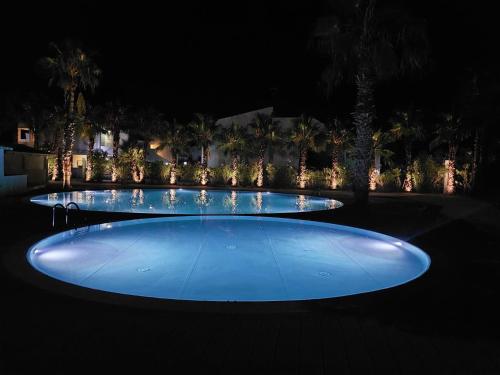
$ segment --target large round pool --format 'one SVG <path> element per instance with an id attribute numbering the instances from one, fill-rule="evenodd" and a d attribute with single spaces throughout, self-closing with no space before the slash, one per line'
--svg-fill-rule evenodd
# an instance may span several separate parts
<path id="1" fill-rule="evenodd" d="M 412 245 L 395 238 L 378 233 L 340 225 L 279 218 L 244 216 L 185 216 L 124 221 L 90 226 L 56 234 L 33 245 L 26 254 L 30 264 L 39 271 L 55 279 L 87 288 L 129 295 L 166 299 L 204 301 L 288 301 L 320 299 L 351 295 L 393 287 L 417 278 L 428 269 L 431 260 L 424 252 Z"/>
<path id="2" fill-rule="evenodd" d="M 179 188 L 177 189 L 143 189 L 91 190 L 55 193 L 36 196 L 30 199 L 34 203 L 49 206 L 53 206 L 58 203 L 65 205 L 70 202 L 76 202 L 82 210 L 160 214 L 261 214 L 286 213 L 334 209 L 343 206 L 341 202 L 328 198 L 303 195 L 233 190 L 219 190 L 185 189 Z"/>

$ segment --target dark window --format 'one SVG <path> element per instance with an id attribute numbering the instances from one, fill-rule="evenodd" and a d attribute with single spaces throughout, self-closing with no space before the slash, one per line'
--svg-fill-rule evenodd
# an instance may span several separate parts
<path id="1" fill-rule="evenodd" d="M 20 132 L 20 139 L 22 140 L 29 141 L 30 136 L 29 138 L 30 133 L 28 129 L 21 129 Z"/>

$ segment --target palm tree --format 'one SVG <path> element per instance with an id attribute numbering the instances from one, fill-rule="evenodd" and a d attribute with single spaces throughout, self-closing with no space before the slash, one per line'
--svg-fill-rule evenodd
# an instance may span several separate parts
<path id="1" fill-rule="evenodd" d="M 393 7 L 376 7 L 376 0 L 357 0 L 353 1 L 332 2 L 334 16 L 321 17 L 318 21 L 313 36 L 316 46 L 326 55 L 328 63 L 322 75 L 327 95 L 331 93 L 333 87 L 348 78 L 354 81 L 356 88 L 356 103 L 352 114 L 356 132 L 354 147 L 354 161 L 353 180 L 356 202 L 360 204 L 366 204 L 368 200 L 369 174 L 372 146 L 373 124 L 375 117 L 374 91 L 376 82 L 397 75 L 420 69 L 426 60 L 427 42 L 423 23 L 410 17 L 407 13 Z"/>
<path id="2" fill-rule="evenodd" d="M 387 144 L 391 143 L 393 141 L 391 133 L 385 132 L 380 129 L 376 131 L 372 133 L 372 141 L 373 159 L 369 175 L 369 188 L 371 191 L 375 191 L 377 186 L 381 172 L 381 159 L 383 158 L 388 162 L 394 153 L 390 150 L 386 148 Z"/>
<path id="3" fill-rule="evenodd" d="M 239 161 L 242 155 L 246 150 L 248 135 L 247 130 L 236 123 L 231 123 L 229 129 L 220 129 L 220 133 L 217 133 L 216 138 L 219 143 L 218 148 L 224 152 L 224 155 L 230 155 L 231 159 L 231 186 L 237 186 L 238 182 L 238 173 Z"/>
<path id="4" fill-rule="evenodd" d="M 189 125 L 192 143 L 197 146 L 201 147 L 201 177 L 200 181 L 201 185 L 206 185 L 208 182 L 208 170 L 209 148 L 213 142 L 217 127 L 215 123 L 210 116 L 198 113 L 195 113 L 193 121 Z"/>
<path id="5" fill-rule="evenodd" d="M 79 116 L 75 106 L 77 98 L 80 96 L 83 90 L 89 89 L 93 91 L 98 85 L 101 72 L 90 56 L 70 40 L 66 40 L 61 47 L 54 43 L 49 44 L 54 53 L 52 56 L 44 57 L 41 61 L 42 66 L 49 72 L 49 85 L 56 85 L 63 91 L 65 107 L 67 117 L 64 129 L 63 144 L 63 187 L 71 188 L 71 174 L 72 150 L 74 142 L 76 124 Z"/>
<path id="6" fill-rule="evenodd" d="M 417 111 L 411 108 L 407 111 L 397 111 L 391 121 L 392 123 L 391 132 L 395 140 L 400 140 L 404 143 L 405 161 L 405 175 L 402 190 L 410 193 L 414 187 L 414 175 L 412 155 L 412 147 L 414 142 L 423 138 L 423 128 Z"/>
<path id="7" fill-rule="evenodd" d="M 48 132 L 52 135 L 52 142 L 50 148 L 51 152 L 56 155 L 55 161 L 52 170 L 52 181 L 56 180 L 61 176 L 62 172 L 62 147 L 61 147 L 64 129 L 66 121 L 66 117 L 65 112 L 61 107 L 55 106 L 48 112 L 47 123 Z"/>
<path id="8" fill-rule="evenodd" d="M 166 124 L 165 134 L 161 135 L 162 139 L 159 148 L 169 147 L 171 155 L 169 183 L 174 186 L 177 181 L 177 172 L 178 158 L 181 154 L 188 153 L 190 142 L 187 126 L 180 123 L 174 119 L 172 122 Z"/>
<path id="9" fill-rule="evenodd" d="M 341 152 L 345 144 L 350 141 L 351 135 L 349 131 L 340 119 L 336 118 L 332 121 L 326 123 L 327 130 L 326 133 L 326 143 L 331 145 L 331 172 L 329 185 L 332 190 L 337 189 L 339 183 L 340 175 L 340 158 Z"/>
<path id="10" fill-rule="evenodd" d="M 307 155 L 310 150 L 317 150 L 321 147 L 324 134 L 321 132 L 319 127 L 312 118 L 301 114 L 301 117 L 296 120 L 293 127 L 290 131 L 288 136 L 289 142 L 290 140 L 289 146 L 294 148 L 298 151 L 299 159 L 297 178 L 297 186 L 300 188 L 305 188 L 307 181 Z"/>
<path id="11" fill-rule="evenodd" d="M 127 118 L 127 108 L 117 101 L 115 102 L 109 102 L 105 105 L 103 117 L 105 127 L 112 135 L 112 155 L 111 178 L 112 182 L 116 182 L 118 179 L 120 138 L 120 132 L 124 129 Z"/>
<path id="12" fill-rule="evenodd" d="M 456 162 L 456 158 L 459 146 L 465 139 L 468 135 L 463 125 L 462 118 L 459 114 L 451 112 L 442 115 L 443 121 L 438 125 L 435 133 L 436 137 L 430 142 L 430 148 L 432 149 L 444 143 L 447 147 L 447 158 L 445 161 L 446 172 L 443 190 L 444 194 L 454 194 L 455 190 Z"/>
<path id="13" fill-rule="evenodd" d="M 82 137 L 86 138 L 88 146 L 87 153 L 87 159 L 85 177 L 85 181 L 91 181 L 93 177 L 93 161 L 94 155 L 95 139 L 96 135 L 102 133 L 104 129 L 103 109 L 98 106 L 93 106 L 87 105 L 85 116 L 83 122 L 81 129 L 81 133 Z"/>
<path id="14" fill-rule="evenodd" d="M 272 116 L 262 113 L 257 113 L 255 120 L 250 125 L 253 135 L 253 139 L 256 143 L 255 145 L 257 152 L 257 178 L 256 185 L 261 188 L 264 184 L 264 169 L 265 155 L 267 151 L 269 163 L 272 163 L 274 151 L 282 145 L 283 141 L 283 135 L 281 129 L 277 126 L 278 122 L 273 120 Z"/>

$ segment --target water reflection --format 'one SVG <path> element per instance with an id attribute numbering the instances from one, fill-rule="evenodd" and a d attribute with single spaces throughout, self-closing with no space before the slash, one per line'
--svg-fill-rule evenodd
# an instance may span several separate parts
<path id="1" fill-rule="evenodd" d="M 262 192 L 257 192 L 253 198 L 253 205 L 255 206 L 257 214 L 258 213 L 260 213 L 262 209 L 263 197 L 263 196 Z"/>
<path id="2" fill-rule="evenodd" d="M 144 191 L 141 189 L 133 189 L 132 193 L 132 197 L 131 201 L 132 207 L 136 207 L 138 205 L 143 205 L 144 203 Z"/>
<path id="3" fill-rule="evenodd" d="M 296 206 L 299 211 L 303 211 L 310 207 L 310 203 L 308 198 L 304 195 L 298 195 L 296 201 Z"/>
<path id="4" fill-rule="evenodd" d="M 232 213 L 234 213 L 237 211 L 238 205 L 238 196 L 237 192 L 233 190 L 230 195 L 226 195 L 224 199 L 224 206 L 230 208 Z"/>
<path id="5" fill-rule="evenodd" d="M 196 204 L 200 207 L 208 207 L 210 204 L 212 200 L 212 199 L 209 195 L 206 190 L 201 190 L 198 195 L 195 196 L 195 200 Z"/>
<path id="6" fill-rule="evenodd" d="M 174 189 L 170 189 L 164 193 L 162 197 L 162 202 L 165 207 L 166 205 L 168 209 L 175 209 L 176 203 L 177 203 L 176 190 Z"/>

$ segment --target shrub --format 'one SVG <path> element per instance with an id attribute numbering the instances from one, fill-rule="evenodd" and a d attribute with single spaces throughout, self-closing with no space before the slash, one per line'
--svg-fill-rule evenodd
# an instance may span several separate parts
<path id="1" fill-rule="evenodd" d="M 48 173 L 49 179 L 52 179 L 53 171 L 56 160 L 56 155 L 49 155 L 48 158 Z"/>
<path id="2" fill-rule="evenodd" d="M 389 170 L 382 171 L 378 179 L 377 184 L 378 185 L 377 190 L 384 191 L 401 191 L 401 168 L 394 168 Z"/>
<path id="3" fill-rule="evenodd" d="M 313 189 L 322 189 L 326 188 L 328 184 L 327 181 L 326 175 L 324 170 L 320 170 L 316 171 L 308 171 L 307 174 L 308 174 L 307 178 L 308 182 L 307 187 Z"/>
<path id="4" fill-rule="evenodd" d="M 92 168 L 92 181 L 102 181 L 108 172 L 110 167 L 110 163 L 107 157 L 107 152 L 97 149 L 92 152 L 91 156 L 93 165 Z"/>
<path id="5" fill-rule="evenodd" d="M 168 165 L 161 161 L 155 161 L 153 162 L 146 162 L 145 173 L 148 180 L 153 183 L 164 183 L 168 181 L 169 177 L 170 169 Z"/>
<path id="6" fill-rule="evenodd" d="M 281 188 L 287 188 L 296 186 L 296 172 L 294 168 L 290 166 L 281 166 L 276 168 L 271 186 Z"/>
<path id="7" fill-rule="evenodd" d="M 338 183 L 337 189 L 347 189 L 349 186 L 351 182 L 350 177 L 348 171 L 346 167 L 342 165 L 338 165 L 337 169 L 338 175 L 338 179 L 337 183 Z M 323 173 L 325 181 L 326 188 L 330 188 L 330 184 L 332 169 L 330 168 L 324 168 Z"/>
<path id="8" fill-rule="evenodd" d="M 443 187 L 445 170 L 444 165 L 439 164 L 429 155 L 424 154 L 418 157 L 413 163 L 415 186 L 415 191 L 420 192 L 442 192 Z"/>

